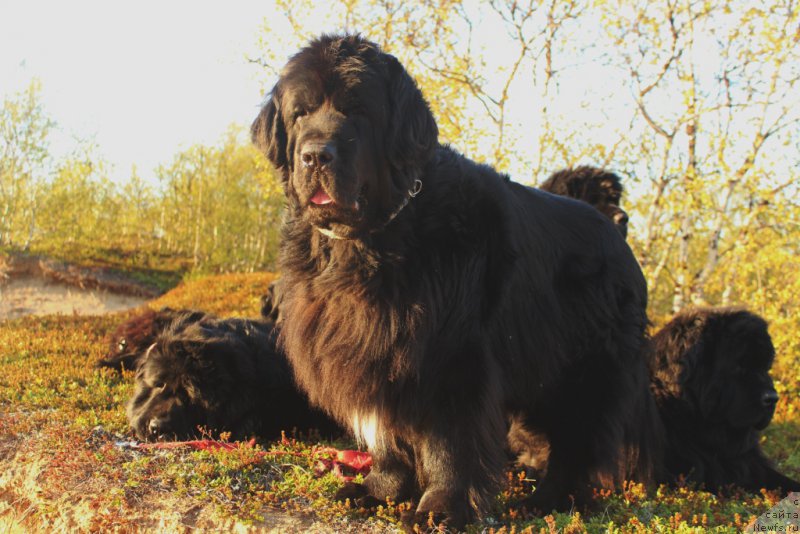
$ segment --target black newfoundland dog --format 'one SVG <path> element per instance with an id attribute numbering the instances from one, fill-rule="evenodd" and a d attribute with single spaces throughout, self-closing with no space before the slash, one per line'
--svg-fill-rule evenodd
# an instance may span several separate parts
<path id="1" fill-rule="evenodd" d="M 620 206 L 621 200 L 624 190 L 619 176 L 607 170 L 589 166 L 580 166 L 573 168 L 561 170 L 554 173 L 540 186 L 542 190 L 580 200 L 590 204 L 614 222 L 615 226 L 625 238 L 628 230 L 628 215 Z"/>
<path id="2" fill-rule="evenodd" d="M 339 436 L 341 428 L 323 413 L 309 406 L 306 396 L 296 388 L 285 356 L 275 347 L 275 334 L 271 321 L 254 321 L 243 319 L 224 319 L 199 311 L 165 309 L 136 316 L 118 328 L 117 333 L 126 332 L 124 351 L 102 361 L 100 365 L 117 368 L 113 361 L 136 369 L 135 392 L 127 404 L 127 414 L 130 426 L 138 438 L 144 440 L 183 439 L 199 435 L 201 427 L 213 433 L 230 432 L 235 440 L 256 436 L 268 439 L 280 437 L 281 431 L 317 429 L 325 436 Z"/>
<path id="3" fill-rule="evenodd" d="M 675 480 L 682 476 L 713 491 L 732 485 L 752 491 L 781 488 L 785 491 L 800 491 L 800 483 L 777 472 L 761 451 L 759 444 L 760 431 L 770 423 L 778 398 L 769 371 L 774 358 L 774 349 L 764 320 L 748 311 L 732 309 L 695 309 L 681 312 L 653 337 L 655 356 L 652 387 L 667 432 L 668 446 L 665 459 L 667 471 Z"/>
<path id="4" fill-rule="evenodd" d="M 252 128 L 253 138 L 280 171 L 288 201 L 280 255 L 282 327 L 280 337 L 300 386 L 309 393 L 310 400 L 353 429 L 374 456 L 374 467 L 363 486 L 346 486 L 339 496 L 399 500 L 419 495 L 414 521 L 425 522 L 430 513 L 457 528 L 481 515 L 494 495 L 506 456 L 506 436 L 510 417 L 545 435 L 551 446 L 547 476 L 526 504 L 540 510 L 570 506 L 570 495 L 581 496 L 590 483 L 610 485 L 633 472 L 646 479 L 651 467 L 650 425 L 655 419 L 645 357 L 646 289 L 644 278 L 627 244 L 607 218 L 585 203 L 522 186 L 438 143 L 436 123 L 422 94 L 397 59 L 358 36 L 323 36 L 291 58 Z"/>

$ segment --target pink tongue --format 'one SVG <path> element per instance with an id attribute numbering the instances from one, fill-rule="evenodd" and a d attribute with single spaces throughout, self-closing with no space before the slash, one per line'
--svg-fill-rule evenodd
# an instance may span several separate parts
<path id="1" fill-rule="evenodd" d="M 312 203 L 320 205 L 328 204 L 332 202 L 332 200 L 328 194 L 320 187 L 311 199 L 310 199 Z"/>

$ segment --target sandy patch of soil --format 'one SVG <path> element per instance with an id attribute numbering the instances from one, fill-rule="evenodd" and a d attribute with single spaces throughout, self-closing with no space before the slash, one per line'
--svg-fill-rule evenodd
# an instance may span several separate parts
<path id="1" fill-rule="evenodd" d="M 116 294 L 103 289 L 86 289 L 50 281 L 34 276 L 19 276 L 11 279 L 0 285 L 0 320 L 17 318 L 28 315 L 68 314 L 95 315 L 125 310 L 143 305 L 148 299 L 137 296 Z"/>

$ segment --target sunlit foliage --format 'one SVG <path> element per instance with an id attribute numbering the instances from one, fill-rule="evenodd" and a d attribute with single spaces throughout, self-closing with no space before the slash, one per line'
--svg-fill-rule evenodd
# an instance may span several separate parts
<path id="1" fill-rule="evenodd" d="M 128 180 L 121 184 L 110 181 L 107 165 L 90 145 L 78 145 L 69 155 L 54 161 L 48 154 L 47 135 L 53 125 L 39 103 L 38 86 L 35 82 L 28 91 L 6 101 L 0 119 L 5 145 L 0 154 L 0 249 L 42 254 L 84 264 L 97 264 L 125 269 L 136 268 L 162 269 L 180 275 L 189 272 L 250 272 L 274 267 L 283 196 L 273 171 L 264 157 L 250 143 L 242 128 L 232 127 L 215 146 L 195 145 L 175 155 L 172 162 L 163 164 L 151 179 L 144 179 L 134 167 Z"/>

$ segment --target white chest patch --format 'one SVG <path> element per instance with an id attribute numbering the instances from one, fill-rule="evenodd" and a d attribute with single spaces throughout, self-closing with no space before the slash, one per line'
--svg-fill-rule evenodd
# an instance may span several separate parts
<path id="1" fill-rule="evenodd" d="M 340 236 L 331 230 L 322 228 L 316 227 L 317 230 L 324 235 L 329 238 L 334 239 L 345 239 L 344 237 Z"/>
<path id="2" fill-rule="evenodd" d="M 368 449 L 373 450 L 377 448 L 379 440 L 380 424 L 376 413 L 372 412 L 366 414 L 360 413 L 355 413 L 352 418 L 352 425 L 354 434 L 359 445 L 366 445 Z"/>

